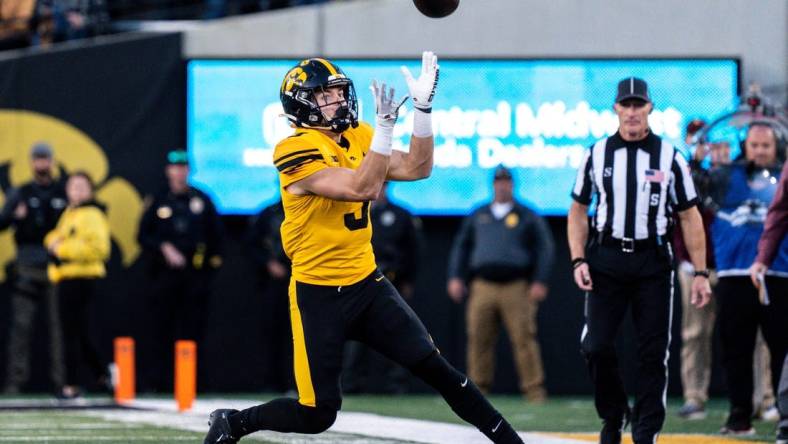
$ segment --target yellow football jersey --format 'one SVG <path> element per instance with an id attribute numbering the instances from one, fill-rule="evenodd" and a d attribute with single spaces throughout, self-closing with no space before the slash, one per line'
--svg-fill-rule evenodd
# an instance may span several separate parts
<path id="1" fill-rule="evenodd" d="M 292 262 L 292 274 L 297 281 L 315 285 L 342 286 L 356 283 L 374 271 L 376 264 L 371 244 L 372 228 L 369 217 L 369 202 L 344 202 L 313 195 L 297 196 L 286 191 L 285 187 L 325 168 L 338 167 L 357 169 L 369 149 L 373 132 L 369 125 L 362 123 L 356 128 L 352 128 L 344 132 L 340 144 L 317 130 L 298 128 L 293 135 L 281 141 L 275 148 L 274 163 L 279 172 L 280 188 L 285 215 L 281 228 L 281 236 L 284 250 Z"/>

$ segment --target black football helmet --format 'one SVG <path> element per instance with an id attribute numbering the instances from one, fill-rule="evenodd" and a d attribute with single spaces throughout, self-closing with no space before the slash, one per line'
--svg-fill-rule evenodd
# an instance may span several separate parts
<path id="1" fill-rule="evenodd" d="M 341 133 L 349 128 L 358 126 L 358 109 L 357 100 L 353 83 L 338 66 L 325 59 L 319 58 L 305 59 L 287 72 L 280 89 L 280 97 L 283 107 L 285 116 L 297 127 L 313 128 L 330 130 L 337 133 Z M 339 87 L 343 89 L 345 101 L 341 102 L 334 116 L 329 119 L 323 112 L 321 108 L 329 104 L 318 104 L 315 95 L 315 91 L 323 91 L 333 87 Z"/>

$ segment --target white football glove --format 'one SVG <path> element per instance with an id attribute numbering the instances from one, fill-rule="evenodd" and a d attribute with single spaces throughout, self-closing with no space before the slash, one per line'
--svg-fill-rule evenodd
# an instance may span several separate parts
<path id="1" fill-rule="evenodd" d="M 383 83 L 379 87 L 376 80 L 373 80 L 370 87 L 372 92 L 376 107 L 376 120 L 378 125 L 393 128 L 398 116 L 399 109 L 404 103 L 408 96 L 404 96 L 398 103 L 394 100 L 395 88 L 387 88 L 387 84 Z"/>
<path id="2" fill-rule="evenodd" d="M 420 75 L 418 79 L 414 79 L 407 67 L 402 66 L 401 70 L 406 80 L 410 95 L 412 98 L 414 107 L 423 111 L 427 112 L 431 111 L 432 103 L 436 90 L 439 77 L 439 66 L 437 63 L 437 57 L 430 51 L 424 51 L 422 57 L 422 66 Z"/>

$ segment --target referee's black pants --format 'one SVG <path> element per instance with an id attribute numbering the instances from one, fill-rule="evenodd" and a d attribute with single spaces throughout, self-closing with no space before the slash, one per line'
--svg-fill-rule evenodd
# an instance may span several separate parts
<path id="1" fill-rule="evenodd" d="M 624 252 L 619 248 L 593 245 L 588 248 L 587 258 L 593 283 L 593 290 L 586 295 L 586 323 L 582 336 L 582 347 L 594 387 L 595 404 L 599 417 L 614 427 L 619 427 L 627 409 L 628 401 L 619 372 L 615 348 L 615 337 L 627 310 L 631 306 L 637 338 L 637 369 L 636 400 L 632 413 L 632 432 L 634 444 L 653 443 L 654 437 L 661 430 L 665 417 L 665 400 L 667 384 L 667 365 L 672 313 L 673 279 L 672 255 L 668 245 L 631 253 Z"/>

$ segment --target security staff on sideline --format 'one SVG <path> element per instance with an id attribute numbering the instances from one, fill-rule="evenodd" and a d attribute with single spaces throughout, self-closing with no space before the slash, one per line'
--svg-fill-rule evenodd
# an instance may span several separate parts
<path id="1" fill-rule="evenodd" d="M 147 207 L 141 219 L 138 238 L 150 263 L 153 288 L 154 343 L 155 363 L 172 365 L 174 340 L 186 339 L 200 342 L 213 273 L 221 264 L 219 253 L 222 229 L 217 212 L 209 196 L 188 184 L 189 167 L 187 153 L 181 150 L 175 150 L 168 153 L 165 173 L 168 184 L 167 188 L 155 196 L 146 198 Z M 157 368 L 151 379 L 158 390 L 168 386 L 169 380 L 159 379 L 171 377 L 172 372 Z"/>
<path id="2" fill-rule="evenodd" d="M 573 199 L 568 218 L 568 237 L 576 285 L 587 292 L 585 307 L 586 323 L 582 335 L 582 347 L 595 389 L 595 406 L 604 424 L 599 437 L 602 444 L 620 443 L 622 432 L 631 418 L 634 444 L 652 444 L 663 425 L 665 417 L 664 397 L 667 387 L 667 363 L 672 313 L 673 280 L 673 253 L 669 241 L 671 227 L 677 214 L 694 268 L 691 295 L 692 304 L 702 308 L 710 298 L 703 223 L 697 207 L 698 198 L 685 160 L 675 148 L 652 133 L 648 125 L 648 117 L 653 107 L 645 80 L 632 77 L 620 81 L 614 107 L 619 119 L 619 129 L 614 135 L 594 143 L 581 163 L 571 195 Z M 614 345 L 616 333 L 630 304 L 637 335 L 637 360 L 638 374 L 634 410 L 630 410 L 619 371 Z M 596 196 L 596 209 L 589 231 L 588 206 Z"/>
<path id="3" fill-rule="evenodd" d="M 405 209 L 391 202 L 388 197 L 388 182 L 384 182 L 378 198 L 371 203 L 370 218 L 372 225 L 372 246 L 378 268 L 391 282 L 400 293 L 405 301 L 410 303 L 414 294 L 414 280 L 418 269 L 421 246 L 421 221 Z M 408 371 L 403 367 L 395 363 L 358 341 L 349 341 L 345 346 L 344 371 L 342 385 L 345 393 L 405 393 L 408 389 Z"/>
<path id="4" fill-rule="evenodd" d="M 474 380 L 483 392 L 490 392 L 494 375 L 495 347 L 501 321 L 507 330 L 513 350 L 522 393 L 530 401 L 541 402 L 545 401 L 544 374 L 540 349 L 536 336 L 537 329 L 536 318 L 538 303 L 547 296 L 547 282 L 554 257 L 554 245 L 551 233 L 544 220 L 531 210 L 514 200 L 512 173 L 506 168 L 500 165 L 493 174 L 494 199 L 492 203 L 482 206 L 466 218 L 454 242 L 449 261 L 447 292 L 454 302 L 460 303 L 466 293 L 465 278 L 471 279 L 466 326 L 468 339 L 467 356 L 469 378 Z"/>
<path id="5" fill-rule="evenodd" d="M 31 337 L 37 309 L 42 307 L 46 312 L 49 333 L 50 376 L 55 387 L 60 388 L 64 376 L 61 335 L 56 297 L 47 276 L 48 254 L 43 244 L 44 236 L 55 227 L 67 204 L 64 186 L 52 176 L 53 154 L 49 145 L 40 143 L 33 146 L 30 152 L 33 180 L 9 192 L 5 203 L 0 212 L 0 232 L 13 225 L 17 255 L 12 273 L 14 284 L 11 299 L 11 314 L 7 354 L 6 382 L 3 390 L 4 394 L 17 394 L 28 380 L 30 372 Z"/>
<path id="6" fill-rule="evenodd" d="M 266 369 L 269 373 L 265 380 L 267 389 L 277 392 L 286 392 L 295 388 L 293 376 L 292 334 L 289 319 L 289 308 L 288 289 L 291 272 L 291 263 L 283 249 L 280 228 L 285 217 L 284 209 L 281 199 L 267 207 L 251 219 L 246 235 L 246 246 L 261 280 L 261 286 L 264 290 L 262 297 L 264 310 L 261 317 L 261 327 L 268 352 L 267 358 L 268 362 Z"/>

